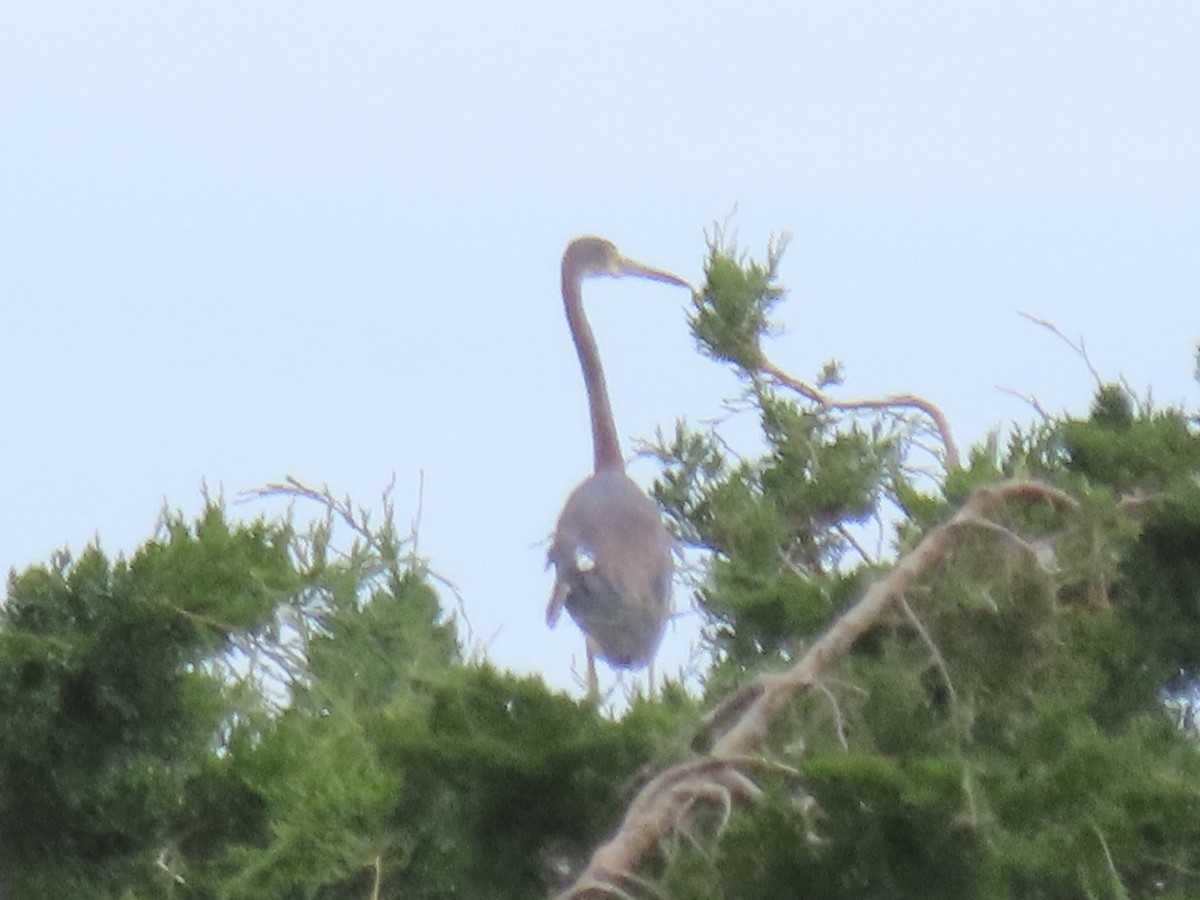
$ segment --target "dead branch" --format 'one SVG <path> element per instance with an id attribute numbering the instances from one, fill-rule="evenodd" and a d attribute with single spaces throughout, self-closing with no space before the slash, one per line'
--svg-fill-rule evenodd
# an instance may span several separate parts
<path id="1" fill-rule="evenodd" d="M 940 408 L 930 401 L 916 395 L 906 394 L 889 395 L 875 399 L 847 400 L 836 400 L 817 388 L 789 375 L 764 356 L 759 356 L 759 369 L 778 383 L 795 391 L 823 408 L 842 411 L 914 409 L 926 415 L 930 420 L 943 445 L 945 469 L 950 471 L 960 468 L 960 454 L 947 418 Z"/>
<path id="2" fill-rule="evenodd" d="M 956 705 L 957 693 L 954 687 L 949 668 L 940 650 L 930 634 L 905 598 L 901 597 L 899 603 L 906 617 L 914 629 L 918 633 L 929 652 L 934 664 L 942 678 L 952 705 Z"/>
<path id="3" fill-rule="evenodd" d="M 1045 329 L 1065 343 L 1083 362 L 1098 387 L 1103 386 L 1103 380 L 1091 360 L 1083 337 L 1076 342 L 1067 337 L 1056 324 L 1050 321 L 1019 310 L 1018 315 L 1030 322 Z M 1129 396 L 1133 396 L 1132 391 Z"/>
<path id="4" fill-rule="evenodd" d="M 702 731 L 692 746 L 712 746 L 706 755 L 671 766 L 646 784 L 632 802 L 617 832 L 597 849 L 573 886 L 560 895 L 560 900 L 586 900 L 627 895 L 623 889 L 646 856 L 663 840 L 685 824 L 685 818 L 698 800 L 719 798 L 723 810 L 727 801 L 752 801 L 761 790 L 746 773 L 747 762 L 764 745 L 769 725 L 794 696 L 812 689 L 826 670 L 845 655 L 855 642 L 894 605 L 903 603 L 914 584 L 953 548 L 962 532 L 975 529 L 1013 501 L 1046 503 L 1062 513 L 1077 508 L 1077 500 L 1059 489 L 1034 481 L 1013 481 L 977 488 L 953 517 L 931 530 L 887 575 L 870 586 L 860 600 L 831 625 L 792 667 L 780 673 L 761 674 L 710 712 L 702 722 Z"/>
<path id="5" fill-rule="evenodd" d="M 1025 403 L 1032 408 L 1032 409 L 1044 423 L 1048 423 L 1052 421 L 1051 415 L 1045 410 L 1036 397 L 1030 394 L 1025 394 L 1014 389 L 999 387 L 996 389 L 1002 393 L 1007 394 Z"/>

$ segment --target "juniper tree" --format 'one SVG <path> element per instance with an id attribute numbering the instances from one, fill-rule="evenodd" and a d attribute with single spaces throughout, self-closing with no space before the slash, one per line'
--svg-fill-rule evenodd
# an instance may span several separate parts
<path id="1" fill-rule="evenodd" d="M 759 262 L 717 237 L 708 249 L 706 286 L 695 296 L 691 325 L 702 353 L 741 376 L 740 409 L 759 423 L 760 444 L 733 449 L 719 423 L 699 430 L 683 424 L 654 446 L 663 466 L 654 494 L 697 563 L 690 584 L 709 652 L 698 690 L 675 683 L 608 716 L 531 678 L 498 671 L 461 648 L 454 596 L 397 530 L 386 498 L 379 516 L 293 481 L 280 489 L 322 513 L 307 527 L 286 516 L 241 523 L 214 502 L 194 522 L 172 515 L 141 549 L 112 561 L 97 546 L 10 574 L 0 621 L 0 868 L 6 897 L 531 897 L 558 891 L 568 897 L 1192 897 L 1200 893 L 1200 759 L 1187 731 L 1166 713 L 1162 690 L 1200 669 L 1200 449 L 1195 416 L 1137 399 L 1121 384 L 1100 382 L 1087 416 L 1048 416 L 963 452 L 934 402 L 908 394 L 848 399 L 846 369 L 831 361 L 805 381 L 772 361 L 774 317 L 788 311 L 775 245 Z"/>

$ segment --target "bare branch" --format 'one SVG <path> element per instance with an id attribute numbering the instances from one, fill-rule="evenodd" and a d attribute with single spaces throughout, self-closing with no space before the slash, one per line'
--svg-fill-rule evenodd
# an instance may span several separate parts
<path id="1" fill-rule="evenodd" d="M 1102 386 L 1103 380 L 1091 361 L 1084 341 L 1081 337 L 1077 343 L 1068 338 L 1053 322 L 1032 315 L 1023 311 L 1018 311 L 1019 315 L 1028 321 L 1049 331 L 1074 351 L 1083 361 L 1092 377 L 1098 386 Z"/>
<path id="2" fill-rule="evenodd" d="M 876 561 L 873 557 L 841 522 L 835 524 L 835 530 L 841 538 L 857 552 L 863 562 L 868 565 L 874 565 Z"/>
<path id="3" fill-rule="evenodd" d="M 844 750 L 848 750 L 849 746 L 845 734 L 845 721 L 835 694 L 827 685 L 822 682 L 817 685 L 818 689 L 823 693 L 829 702 L 834 715 L 835 729 L 839 742 Z"/>
<path id="4" fill-rule="evenodd" d="M 957 695 L 950 675 L 949 668 L 944 657 L 928 631 L 912 609 L 906 599 L 901 598 L 900 605 L 910 623 L 922 639 L 929 651 L 937 668 L 941 674 L 953 706 L 957 703 Z"/>
<path id="5" fill-rule="evenodd" d="M 950 471 L 961 467 L 959 451 L 948 421 L 941 409 L 931 402 L 915 395 L 907 394 L 888 395 L 878 399 L 835 400 L 822 391 L 789 375 L 764 356 L 760 360 L 760 369 L 778 383 L 785 386 L 826 409 L 846 411 L 865 410 L 893 411 L 899 409 L 915 409 L 928 417 L 940 439 L 943 447 L 945 468 Z"/>
<path id="6" fill-rule="evenodd" d="M 1031 407 L 1043 422 L 1050 422 L 1052 418 L 1035 396 L 1025 394 L 1014 389 L 998 387 L 997 390 L 1024 402 Z"/>

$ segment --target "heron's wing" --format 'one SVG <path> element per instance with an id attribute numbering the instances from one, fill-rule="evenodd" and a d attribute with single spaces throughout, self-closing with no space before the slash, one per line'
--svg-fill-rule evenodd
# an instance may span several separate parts
<path id="1" fill-rule="evenodd" d="M 582 573 L 577 583 L 573 583 L 565 604 L 571 616 L 592 641 L 596 648 L 595 654 L 615 666 L 635 668 L 646 664 L 653 655 L 661 638 L 665 617 L 658 599 L 644 594 L 624 591 L 600 571 Z"/>
<path id="2" fill-rule="evenodd" d="M 549 628 L 555 627 L 557 621 L 560 616 L 570 592 L 570 586 L 566 579 L 557 576 L 546 612 L 546 622 Z"/>
<path id="3" fill-rule="evenodd" d="M 575 589 L 580 588 L 582 575 L 594 567 L 594 555 L 588 546 L 576 539 L 564 537 L 559 533 L 547 554 L 547 567 L 551 566 L 555 568 L 556 578 L 546 613 L 547 626 L 553 628 Z"/>

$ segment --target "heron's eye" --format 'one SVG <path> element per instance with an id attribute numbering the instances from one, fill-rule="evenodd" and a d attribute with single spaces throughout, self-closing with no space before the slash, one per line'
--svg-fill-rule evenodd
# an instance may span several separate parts
<path id="1" fill-rule="evenodd" d="M 591 571 L 595 566 L 595 558 L 589 549 L 581 546 L 576 549 L 575 554 L 575 567 L 577 571 L 582 573 Z"/>

